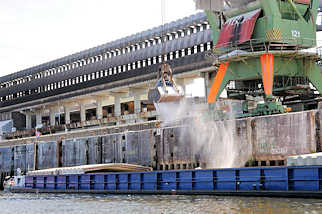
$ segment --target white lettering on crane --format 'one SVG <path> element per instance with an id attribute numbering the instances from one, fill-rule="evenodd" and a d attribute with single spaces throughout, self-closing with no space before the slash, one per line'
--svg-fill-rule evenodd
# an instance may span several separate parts
<path id="1" fill-rule="evenodd" d="M 299 38 L 300 38 L 301 35 L 299 31 L 296 30 L 292 30 L 291 33 L 292 33 L 292 37 Z"/>

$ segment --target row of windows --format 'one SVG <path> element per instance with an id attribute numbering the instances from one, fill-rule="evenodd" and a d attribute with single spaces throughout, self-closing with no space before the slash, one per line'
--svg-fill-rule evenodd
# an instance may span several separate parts
<path id="1" fill-rule="evenodd" d="M 136 69 L 145 67 L 159 63 L 163 61 L 169 61 L 175 59 L 210 50 L 211 50 L 213 45 L 212 42 L 207 42 L 209 43 L 197 45 L 193 47 L 180 50 L 180 51 L 171 52 L 165 55 L 161 55 L 157 57 L 154 57 L 139 61 L 134 62 L 130 64 L 123 65 L 106 69 L 106 70 L 97 71 L 90 74 L 84 75 L 54 83 L 34 89 L 26 91 L 19 92 L 15 94 L 8 95 L 4 97 L 0 97 L 0 101 L 12 100 L 13 99 L 33 94 L 43 92 L 49 91 L 65 87 L 74 85 L 93 80 L 129 71 Z M 162 59 L 163 56 L 163 60 Z"/>
<path id="2" fill-rule="evenodd" d="M 66 71 L 89 64 L 99 61 L 117 56 L 144 48 L 154 46 L 152 45 L 160 44 L 163 40 L 164 42 L 182 37 L 191 35 L 191 34 L 206 30 L 211 28 L 207 21 L 203 23 L 199 24 L 190 27 L 186 29 L 175 32 L 169 33 L 161 37 L 156 37 L 152 39 L 148 40 L 120 49 L 116 49 L 105 53 L 101 55 L 94 56 L 86 59 L 79 60 L 75 62 L 57 67 L 58 68 L 52 68 L 48 70 L 37 73 L 33 75 L 26 76 L 26 77 L 13 80 L 9 82 L 1 83 L 0 88 L 6 87 L 5 88 L 15 85 L 24 83 L 32 80 L 33 79 L 37 79 L 53 75 L 62 72 Z"/>

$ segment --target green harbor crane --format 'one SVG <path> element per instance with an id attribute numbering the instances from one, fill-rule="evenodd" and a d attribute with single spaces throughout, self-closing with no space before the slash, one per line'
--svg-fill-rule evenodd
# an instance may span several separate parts
<path id="1" fill-rule="evenodd" d="M 230 81 L 234 82 L 233 87 L 227 89 L 229 98 L 243 99 L 247 96 L 264 96 L 264 102 L 251 112 L 247 112 L 247 103 L 244 112 L 244 116 L 250 116 L 280 113 L 290 110 L 286 105 L 296 110 L 305 109 L 311 103 L 321 98 L 322 90 L 322 76 L 319 64 L 321 60 L 316 40 L 316 22 L 319 4 L 320 0 L 195 0 L 197 9 L 205 10 L 213 33 L 213 47 L 212 55 L 216 69 L 213 73 L 208 75 L 209 80 L 212 84 L 208 94 L 208 103 L 214 103 Z"/>

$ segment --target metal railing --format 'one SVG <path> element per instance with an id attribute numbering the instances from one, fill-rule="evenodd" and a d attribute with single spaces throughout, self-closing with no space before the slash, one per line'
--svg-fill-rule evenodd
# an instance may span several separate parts
<path id="1" fill-rule="evenodd" d="M 284 39 L 276 41 L 268 41 L 264 39 L 252 39 L 246 42 L 242 43 L 230 42 L 222 44 L 221 47 L 214 46 L 213 50 L 206 52 L 206 58 L 212 58 L 216 61 L 221 61 L 228 58 L 233 58 L 237 57 L 255 55 L 262 52 L 271 52 L 269 51 L 279 52 L 283 54 L 290 52 L 296 52 L 303 55 L 307 54 L 316 55 L 317 59 L 322 57 L 322 46 L 317 47 L 318 41 L 313 39 L 299 38 Z"/>

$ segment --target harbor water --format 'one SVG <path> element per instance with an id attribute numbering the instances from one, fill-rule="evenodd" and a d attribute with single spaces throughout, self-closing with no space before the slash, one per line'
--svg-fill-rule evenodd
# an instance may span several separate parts
<path id="1" fill-rule="evenodd" d="M 229 197 L 205 196 L 190 196 L 168 195 L 161 196 L 151 195 L 89 195 L 81 194 L 77 195 L 73 194 L 17 194 L 0 192 L 0 214 L 14 213 L 25 214 L 52 214 L 50 213 L 87 214 L 115 213 L 119 214 L 138 213 L 168 214 L 173 213 L 180 213 L 184 214 L 189 213 L 225 213 L 229 214 L 240 213 L 268 214 L 277 213 L 281 214 L 298 213 L 322 213 L 322 200 L 316 199 L 301 199 L 281 198 Z"/>

